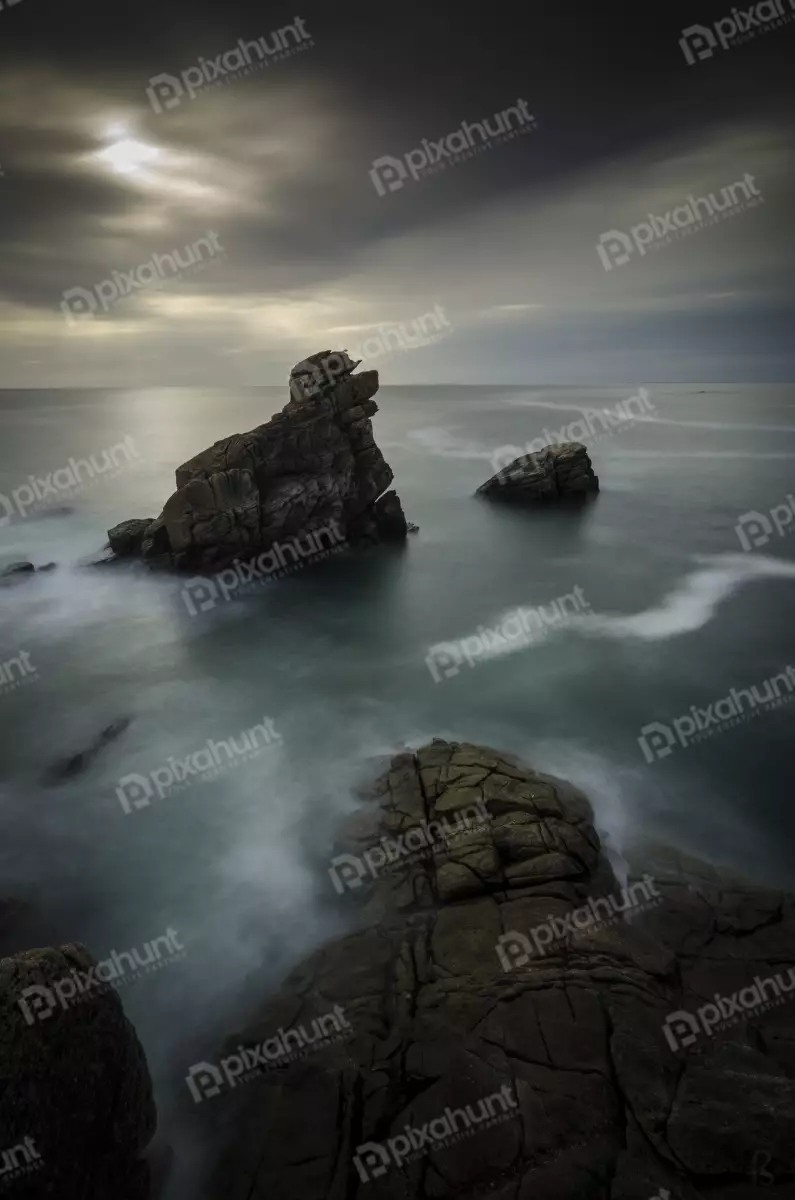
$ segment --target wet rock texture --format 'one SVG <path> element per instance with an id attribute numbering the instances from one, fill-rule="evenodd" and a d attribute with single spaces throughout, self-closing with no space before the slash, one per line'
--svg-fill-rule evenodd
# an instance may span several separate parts
<path id="1" fill-rule="evenodd" d="M 418 752 L 397 756 L 343 836 L 343 891 L 359 922 L 355 932 L 324 947 L 298 968 L 241 1041 L 245 1046 L 341 1004 L 352 1027 L 349 1038 L 285 1068 L 261 1075 L 213 1105 L 231 1104 L 224 1115 L 233 1132 L 212 1193 L 239 1200 L 288 1196 L 293 1200 L 586 1200 L 743 1200 L 795 1196 L 795 995 L 674 1049 L 663 1031 L 667 1018 L 748 986 L 757 977 L 784 975 L 795 962 L 795 906 L 791 898 L 760 888 L 694 877 L 651 880 L 651 902 L 627 920 L 619 911 L 637 882 L 617 880 L 600 847 L 586 797 L 575 789 L 483 747 L 435 741 Z M 364 1178 L 353 1162 L 359 1146 L 386 1140 L 492 1095 L 507 1084 L 516 1101 L 515 1112 L 450 1144 L 422 1144 L 412 1160 Z M 432 822 L 475 811 L 487 817 L 449 842 L 445 854 L 409 860 L 394 847 Z M 613 918 L 568 931 L 539 948 L 530 935 L 555 917 L 560 931 L 591 898 L 613 896 Z M 362 871 L 351 864 L 376 845 L 396 859 L 391 873 Z M 500 938 L 514 930 L 531 939 L 533 953 L 499 955 Z"/>
<path id="2" fill-rule="evenodd" d="M 570 501 L 581 501 L 599 490 L 599 481 L 594 472 L 586 447 L 579 443 L 561 443 L 518 458 L 479 487 L 476 494 L 485 495 L 492 499 L 524 503 L 544 503 Z"/>
<path id="3" fill-rule="evenodd" d="M 185 569 L 213 570 L 293 539 L 310 539 L 318 531 L 333 530 L 337 537 L 351 541 L 377 540 L 385 526 L 389 537 L 394 537 L 402 516 L 399 500 L 376 506 L 394 476 L 374 440 L 371 417 L 378 411 L 373 398 L 379 387 L 378 371 L 351 372 L 347 366 L 343 372 L 326 372 L 324 386 L 296 386 L 296 376 L 291 385 L 291 399 L 278 415 L 254 430 L 221 440 L 177 469 L 175 491 L 156 520 L 129 519 L 108 531 L 109 544 L 119 557 L 139 556 L 155 565 Z M 326 361 L 333 352 L 314 357 Z"/>
<path id="4" fill-rule="evenodd" d="M 120 523 L 108 532 L 109 542 L 109 547 L 117 557 L 122 558 L 140 556 L 143 551 L 143 541 L 150 526 L 154 524 L 155 518 L 132 518 Z"/>
<path id="5" fill-rule="evenodd" d="M 142 1048 L 115 992 L 108 987 L 92 987 L 81 1002 L 62 1007 L 53 988 L 60 982 L 73 980 L 72 971 L 87 973 L 96 963 L 82 945 L 72 944 L 54 948 L 30 950 L 0 960 L 0 1194 L 19 1200 L 147 1200 L 149 1190 L 148 1168 L 139 1158 L 154 1134 L 156 1119 L 151 1080 Z"/>

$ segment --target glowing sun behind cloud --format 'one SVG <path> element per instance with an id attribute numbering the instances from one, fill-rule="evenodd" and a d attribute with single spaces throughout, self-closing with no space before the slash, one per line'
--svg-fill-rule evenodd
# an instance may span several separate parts
<path id="1" fill-rule="evenodd" d="M 139 134 L 132 121 L 95 121 L 90 137 L 101 146 L 79 156 L 76 165 L 94 175 L 109 176 L 119 185 L 146 198 L 148 202 L 162 206 L 163 212 L 189 208 L 193 216 L 198 211 L 205 214 L 230 212 L 236 210 L 259 211 L 262 206 L 251 170 L 219 155 L 146 140 Z"/>
<path id="2" fill-rule="evenodd" d="M 113 122 L 104 126 L 100 136 L 106 143 L 103 148 L 82 156 L 81 163 L 92 172 L 110 173 L 132 189 L 166 201 L 170 200 L 203 201 L 206 208 L 226 208 L 226 200 L 223 188 L 200 178 L 208 179 L 212 174 L 212 163 L 201 155 L 143 141 L 125 122 Z"/>
<path id="3" fill-rule="evenodd" d="M 95 156 L 98 161 L 106 163 L 113 170 L 121 174 L 133 174 L 140 170 L 143 166 L 157 159 L 161 153 L 158 147 L 152 146 L 129 137 L 125 137 L 113 143 Z"/>

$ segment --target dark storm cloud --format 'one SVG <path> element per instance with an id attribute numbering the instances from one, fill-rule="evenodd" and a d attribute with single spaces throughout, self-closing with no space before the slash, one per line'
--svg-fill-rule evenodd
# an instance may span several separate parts
<path id="1" fill-rule="evenodd" d="M 147 359 L 155 382 L 191 382 L 194 370 L 227 379 L 233 362 L 243 382 L 269 355 L 280 359 L 329 329 L 418 315 L 437 303 L 458 307 L 457 329 L 480 353 L 486 378 L 507 345 L 516 378 L 525 375 L 518 341 L 548 330 L 545 346 L 565 348 L 583 327 L 603 330 L 598 354 L 612 362 L 620 351 L 621 321 L 648 321 L 637 341 L 667 354 L 671 324 L 660 321 L 669 293 L 693 321 L 723 292 L 744 293 L 747 314 L 734 305 L 708 317 L 728 331 L 740 319 L 750 339 L 756 305 L 784 302 L 791 243 L 783 202 L 792 113 L 788 66 L 793 30 L 783 28 L 691 67 L 677 44 L 682 28 L 726 15 L 723 4 L 672 3 L 659 12 L 542 5 L 460 11 L 453 6 L 312 5 L 299 11 L 315 45 L 258 73 L 157 114 L 145 95 L 150 77 L 183 69 L 295 21 L 297 13 L 238 1 L 206 11 L 172 0 L 166 5 L 119 10 L 105 4 L 23 0 L 0 14 L 0 195 L 3 203 L 0 335 L 11 382 L 51 382 L 47 361 L 81 383 L 89 360 L 107 383 L 126 355 Z M 692 251 L 674 246 L 649 263 L 630 264 L 619 279 L 600 276 L 592 245 L 599 234 L 668 199 L 697 185 L 719 187 L 753 171 L 764 176 L 766 215 L 743 217 L 736 236 L 707 230 Z M 539 128 L 447 171 L 379 197 L 367 174 L 374 158 L 395 156 L 516 104 L 523 97 Z M 214 229 L 227 254 L 155 294 L 136 292 L 87 328 L 67 330 L 59 307 L 61 295 L 194 241 Z M 96 156 L 126 136 L 107 132 L 111 125 L 129 128 L 128 142 L 159 151 L 155 162 L 120 175 Z M 460 349 L 453 338 L 420 361 L 444 375 Z"/>

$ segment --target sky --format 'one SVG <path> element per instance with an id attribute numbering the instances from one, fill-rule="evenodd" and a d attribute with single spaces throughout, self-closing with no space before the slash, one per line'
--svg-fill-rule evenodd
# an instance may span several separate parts
<path id="1" fill-rule="evenodd" d="M 390 384 L 445 383 L 497 384 L 791 381 L 795 376 L 792 224 L 795 0 L 769 0 L 744 11 L 721 0 L 674 0 L 666 5 L 498 4 L 314 2 L 297 10 L 233 0 L 206 10 L 181 0 L 121 7 L 89 0 L 0 0 L 0 387 L 251 386 L 284 382 L 293 364 L 319 349 L 353 349 Z M 705 200 L 695 217 L 688 198 Z"/>

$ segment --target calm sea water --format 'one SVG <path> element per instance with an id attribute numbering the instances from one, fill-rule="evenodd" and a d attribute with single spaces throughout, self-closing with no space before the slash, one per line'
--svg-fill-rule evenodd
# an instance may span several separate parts
<path id="1" fill-rule="evenodd" d="M 532 764 L 579 781 L 595 803 L 599 827 L 619 852 L 643 834 L 779 884 L 793 883 L 792 740 L 795 699 L 735 725 L 712 723 L 709 738 L 648 763 L 638 740 L 647 724 L 667 725 L 795 666 L 792 614 L 795 576 L 795 523 L 746 552 L 735 529 L 741 514 L 783 506 L 795 488 L 795 387 L 714 386 L 706 391 L 650 385 L 651 414 L 609 435 L 587 437 L 603 492 L 584 513 L 531 514 L 474 500 L 496 450 L 560 432 L 586 408 L 611 408 L 629 397 L 628 389 L 443 387 L 382 389 L 374 425 L 408 515 L 421 529 L 405 546 L 343 555 L 192 616 L 177 581 L 126 569 L 87 568 L 79 563 L 102 545 L 106 528 L 127 516 L 156 516 L 172 488 L 174 468 L 217 438 L 261 424 L 287 401 L 283 390 L 1 393 L 0 489 L 12 511 L 0 534 L 0 565 L 18 559 L 59 563 L 57 570 L 0 593 L 0 663 L 26 650 L 36 671 L 21 688 L 0 693 L 1 895 L 29 903 L 0 950 L 79 940 L 101 959 L 177 929 L 186 956 L 155 974 L 126 980 L 122 993 L 155 1072 L 163 1135 L 193 1167 L 184 1075 L 193 1062 L 214 1057 L 219 1039 L 295 960 L 346 923 L 327 874 L 331 832 L 382 755 L 439 735 L 473 739 L 520 754 Z M 493 630 L 512 610 L 549 604 L 577 587 L 592 615 L 552 631 L 542 643 L 476 663 L 436 682 L 425 660 L 431 646 Z M 146 778 L 214 741 L 240 736 L 268 716 L 281 739 L 255 759 L 125 814 L 115 788 L 130 773 Z M 39 501 L 23 518 L 12 498 L 28 483 L 117 445 L 130 436 L 138 458 L 82 490 L 55 487 L 69 514 L 48 515 Z M 52 788 L 41 783 L 47 765 L 88 745 L 108 722 L 123 715 L 133 723 L 78 779 Z M 182 1170 L 169 1195 L 189 1195 L 195 1184 Z"/>

